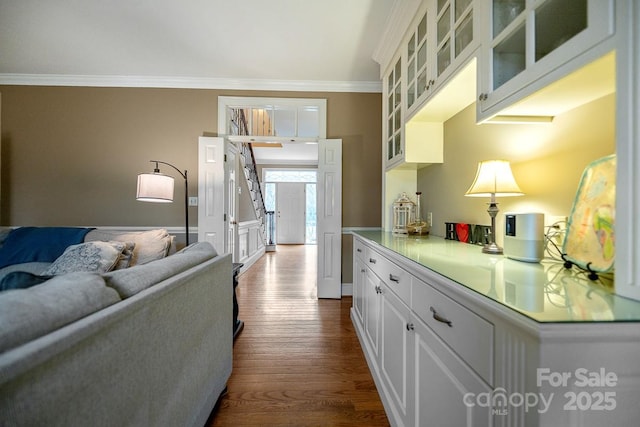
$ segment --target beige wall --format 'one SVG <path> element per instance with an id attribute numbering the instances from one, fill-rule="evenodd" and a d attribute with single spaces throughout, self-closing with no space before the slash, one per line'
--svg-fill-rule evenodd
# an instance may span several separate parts
<path id="1" fill-rule="evenodd" d="M 268 92 L 176 89 L 0 86 L 2 97 L 2 204 L 0 211 L 3 225 L 59 225 L 182 226 L 183 206 L 179 203 L 160 205 L 138 202 L 134 199 L 137 173 L 153 170 L 149 159 L 164 160 L 190 172 L 190 195 L 197 195 L 197 136 L 217 134 L 217 96 L 307 97 L 327 99 L 327 137 L 343 139 L 343 226 L 379 226 L 381 195 L 381 95 L 376 93 Z M 197 210 L 192 208 L 190 214 L 190 224 L 197 225 Z M 182 197 L 181 187 L 176 186 L 176 197 Z"/>
<path id="2" fill-rule="evenodd" d="M 444 222 L 459 222 L 489 224 L 490 220 L 486 211 L 488 199 L 463 196 L 474 179 L 478 160 L 505 159 L 510 161 L 514 175 L 525 196 L 498 199 L 500 211 L 497 220 L 497 242 L 502 243 L 504 224 L 504 213 L 508 211 L 527 212 L 542 212 L 548 215 L 569 216 L 580 178 L 585 167 L 590 161 L 615 152 L 615 95 L 610 95 L 556 117 L 551 125 L 521 125 L 475 124 L 475 103 L 445 123 L 444 163 L 427 167 L 418 171 L 418 189 L 423 192 L 422 201 L 422 213 L 433 212 L 433 235 L 444 236 Z"/>

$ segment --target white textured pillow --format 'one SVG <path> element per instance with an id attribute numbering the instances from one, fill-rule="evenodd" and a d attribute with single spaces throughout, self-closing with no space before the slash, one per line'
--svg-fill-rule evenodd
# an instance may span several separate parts
<path id="1" fill-rule="evenodd" d="M 104 273 L 113 269 L 117 264 L 122 254 L 126 247 L 126 243 L 113 241 L 108 242 L 96 241 L 69 246 L 62 255 L 53 262 L 42 274 L 51 276 L 75 272 L 89 272 Z"/>
<path id="2" fill-rule="evenodd" d="M 151 261 L 163 258 L 167 256 L 171 247 L 172 238 L 166 229 L 159 229 L 137 232 L 121 232 L 110 230 L 95 229 L 89 232 L 85 237 L 85 242 L 94 241 L 108 241 L 131 242 L 135 244 L 133 251 L 133 256 L 130 262 L 130 266 L 147 263 Z"/>

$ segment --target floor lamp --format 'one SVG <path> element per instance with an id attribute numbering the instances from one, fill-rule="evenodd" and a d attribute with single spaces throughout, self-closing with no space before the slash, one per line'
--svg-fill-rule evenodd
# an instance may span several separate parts
<path id="1" fill-rule="evenodd" d="M 490 202 L 487 211 L 491 218 L 491 236 L 488 244 L 484 245 L 482 252 L 490 254 L 502 254 L 504 250 L 495 243 L 495 218 L 499 210 L 497 206 L 496 197 L 516 196 L 520 196 L 524 194 L 520 189 L 514 178 L 508 161 L 504 160 L 491 160 L 479 162 L 477 172 L 474 180 L 471 186 L 465 194 L 465 196 L 478 197 L 490 197 Z"/>
<path id="2" fill-rule="evenodd" d="M 156 164 L 153 173 L 144 173 L 138 175 L 136 199 L 139 201 L 161 203 L 169 203 L 173 202 L 174 188 L 174 178 L 167 175 L 161 174 L 159 169 L 158 164 L 163 164 L 171 167 L 177 171 L 184 179 L 185 185 L 184 199 L 185 213 L 185 231 L 186 245 L 189 245 L 188 197 L 188 188 L 187 169 L 183 172 L 173 165 L 165 162 L 154 160 L 149 161 Z"/>

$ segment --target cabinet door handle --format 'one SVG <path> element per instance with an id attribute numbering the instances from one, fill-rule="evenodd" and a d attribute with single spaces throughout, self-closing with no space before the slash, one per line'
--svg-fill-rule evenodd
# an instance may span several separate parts
<path id="1" fill-rule="evenodd" d="M 376 264 L 376 259 L 370 258 L 369 261 L 370 263 L 375 264 Z"/>
<path id="2" fill-rule="evenodd" d="M 436 321 L 441 322 L 446 324 L 450 327 L 452 327 L 452 321 L 449 320 L 444 317 L 440 316 L 435 309 L 431 306 L 430 305 L 430 310 L 433 314 L 433 317 Z"/>
<path id="3" fill-rule="evenodd" d="M 413 331 L 414 329 L 414 324 L 412 323 L 407 323 L 406 326 L 407 331 Z"/>
<path id="4" fill-rule="evenodd" d="M 361 269 L 361 273 L 366 273 L 366 270 L 365 269 Z"/>
<path id="5" fill-rule="evenodd" d="M 487 94 L 483 93 L 479 95 L 479 101 L 483 101 L 487 100 L 488 96 Z"/>
<path id="6" fill-rule="evenodd" d="M 380 286 L 375 286 L 375 290 L 377 294 L 381 294 L 382 292 L 382 290 Z"/>
<path id="7" fill-rule="evenodd" d="M 363 251 L 359 248 L 355 249 L 358 250 L 356 251 L 360 253 Z"/>
<path id="8" fill-rule="evenodd" d="M 400 282 L 400 279 L 397 277 L 391 274 L 389 274 L 389 280 L 393 282 L 398 283 Z"/>

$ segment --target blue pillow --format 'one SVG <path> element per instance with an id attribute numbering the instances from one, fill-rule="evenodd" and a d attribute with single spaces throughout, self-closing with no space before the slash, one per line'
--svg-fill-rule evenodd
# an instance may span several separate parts
<path id="1" fill-rule="evenodd" d="M 40 276 L 32 273 L 21 271 L 16 271 L 7 274 L 0 282 L 0 291 L 3 291 L 13 289 L 23 289 L 43 283 L 54 276 Z"/>
<path id="2" fill-rule="evenodd" d="M 28 262 L 53 262 L 61 255 L 68 246 L 84 242 L 85 236 L 92 228 L 60 227 L 21 227 L 11 231 L 0 248 L 0 268 L 10 265 Z"/>

